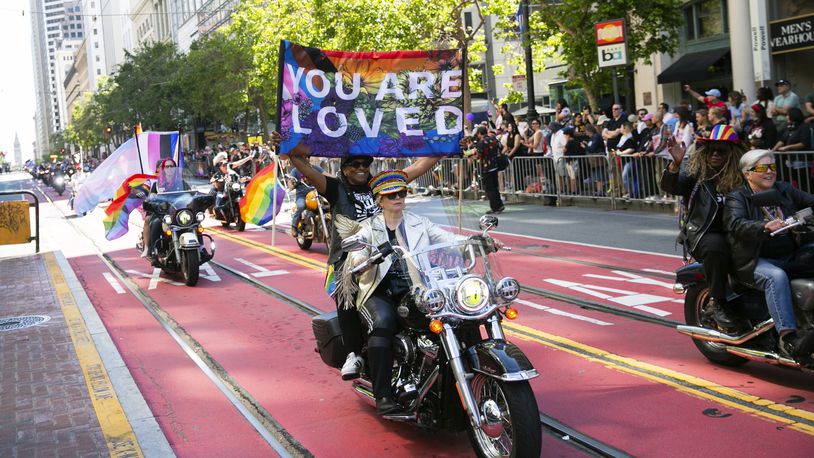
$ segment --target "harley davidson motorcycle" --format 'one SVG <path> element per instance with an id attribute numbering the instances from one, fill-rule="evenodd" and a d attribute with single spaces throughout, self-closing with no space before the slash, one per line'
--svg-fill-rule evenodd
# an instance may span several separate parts
<path id="1" fill-rule="evenodd" d="M 519 347 L 507 341 L 502 325 L 503 319 L 515 319 L 518 311 L 510 306 L 519 293 L 519 284 L 513 277 L 499 277 L 494 260 L 495 244 L 486 231 L 497 226 L 498 218 L 486 215 L 481 220 L 482 234 L 465 240 L 437 244 L 412 252 L 387 244 L 373 248 L 360 234 L 343 239 L 343 250 L 350 251 L 366 247 L 372 248 L 372 255 L 352 271 L 359 272 L 391 255 L 413 264 L 420 277 L 420 284 L 413 283 L 410 293 L 405 295 L 397 309 L 401 330 L 394 338 L 394 365 L 392 381 L 394 395 L 404 411 L 383 417 L 432 429 L 467 430 L 473 447 L 479 457 L 539 457 L 541 450 L 541 429 L 536 398 L 528 381 L 540 375 Z M 343 347 L 336 311 L 313 317 L 312 324 L 318 351 L 324 363 L 335 368 L 341 368 L 347 353 Z M 375 407 L 372 383 L 366 366 L 353 385 L 354 391 Z M 486 338 L 481 337 L 481 328 L 485 329 Z"/>
<path id="2" fill-rule="evenodd" d="M 222 190 L 217 193 L 217 197 L 222 197 L 220 206 L 214 207 L 214 214 L 224 227 L 229 227 L 231 223 L 234 223 L 238 231 L 244 231 L 246 223 L 241 216 L 240 212 L 239 203 L 245 192 L 246 182 L 249 181 L 249 177 L 242 177 L 229 173 L 219 180 L 222 185 Z"/>
<path id="3" fill-rule="evenodd" d="M 326 246 L 330 246 L 331 223 L 332 224 L 329 204 L 325 198 L 319 195 L 316 190 L 311 190 L 306 197 L 306 206 L 302 216 L 296 228 L 297 232 L 296 240 L 299 247 L 304 250 L 308 250 L 312 245 L 314 241 L 319 242 L 324 242 Z"/>
<path id="4" fill-rule="evenodd" d="M 199 278 L 199 266 L 214 258 L 215 244 L 211 236 L 205 234 L 201 224 L 205 217 L 204 211 L 214 204 L 214 196 L 193 191 L 176 191 L 154 194 L 143 202 L 144 210 L 161 218 L 162 230 L 160 238 L 154 241 L 154 254 L 153 265 L 172 275 L 180 274 L 187 286 L 195 286 Z M 143 240 L 141 236 L 136 248 L 141 252 L 143 248 Z M 209 249 L 204 248 L 203 239 L 209 240 Z"/>
<path id="5" fill-rule="evenodd" d="M 814 367 L 807 367 L 794 360 L 784 356 L 779 351 L 779 336 L 767 308 L 764 292 L 750 288 L 737 282 L 730 275 L 730 290 L 727 300 L 748 324 L 746 329 L 733 334 L 719 327 L 713 318 L 709 305 L 709 290 L 701 263 L 694 262 L 677 269 L 674 293 L 685 294 L 684 309 L 686 325 L 677 325 L 677 331 L 693 338 L 693 342 L 702 354 L 712 362 L 727 366 L 738 366 L 750 361 L 755 361 L 812 371 Z M 791 278 L 791 285 L 793 306 L 799 329 L 814 329 L 814 272 L 808 272 L 801 278 Z M 812 224 L 812 208 L 806 208 L 786 219 L 784 227 L 770 236 L 795 228 L 805 227 Z M 752 200 L 759 206 L 772 206 L 780 203 L 775 190 L 752 195 Z M 814 252 L 809 254 L 798 250 L 797 255 L 814 259 Z M 805 246 L 800 250 L 811 250 Z"/>

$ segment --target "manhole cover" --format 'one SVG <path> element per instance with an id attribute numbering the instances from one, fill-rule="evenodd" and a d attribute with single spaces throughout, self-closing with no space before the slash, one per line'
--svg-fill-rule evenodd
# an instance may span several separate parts
<path id="1" fill-rule="evenodd" d="M 35 315 L 31 316 L 25 316 L 5 318 L 0 319 L 0 331 L 7 331 L 25 328 L 33 326 L 50 320 L 50 316 Z"/>

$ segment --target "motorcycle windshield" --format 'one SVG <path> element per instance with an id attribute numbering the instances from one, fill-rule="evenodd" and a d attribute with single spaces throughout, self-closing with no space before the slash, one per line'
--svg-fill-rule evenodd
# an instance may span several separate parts
<path id="1" fill-rule="evenodd" d="M 148 208 L 161 214 L 171 214 L 180 209 L 188 208 L 194 212 L 202 212 L 214 203 L 214 196 L 200 193 L 194 190 L 165 192 L 151 196 L 145 203 Z"/>
<path id="2" fill-rule="evenodd" d="M 172 166 L 167 166 L 159 172 L 157 187 L 159 193 L 170 192 L 183 191 L 184 189 L 182 173 L 182 169 L 180 167 Z"/>
<path id="3" fill-rule="evenodd" d="M 435 288 L 439 287 L 441 283 L 471 275 L 478 276 L 491 283 L 496 274 L 493 260 L 494 256 L 488 255 L 482 241 L 471 239 L 463 239 L 458 241 L 438 244 L 430 246 L 422 250 L 409 253 L 404 259 L 415 267 L 422 274 L 424 282 L 430 287 Z"/>

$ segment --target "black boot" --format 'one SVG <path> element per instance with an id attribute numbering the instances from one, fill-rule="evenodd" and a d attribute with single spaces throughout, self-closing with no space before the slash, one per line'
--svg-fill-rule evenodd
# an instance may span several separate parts
<path id="1" fill-rule="evenodd" d="M 780 351 L 783 355 L 791 358 L 797 361 L 805 360 L 810 361 L 814 347 L 814 331 L 792 331 L 781 335 L 779 345 Z"/>
<path id="2" fill-rule="evenodd" d="M 713 298 L 710 298 L 709 303 L 709 307 L 712 313 L 713 318 L 721 328 L 727 331 L 736 331 L 743 328 L 743 321 L 733 316 L 733 315 L 726 304 Z"/>

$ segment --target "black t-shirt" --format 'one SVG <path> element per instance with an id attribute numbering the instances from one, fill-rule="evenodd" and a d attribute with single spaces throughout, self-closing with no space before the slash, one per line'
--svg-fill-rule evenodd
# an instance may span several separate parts
<path id="1" fill-rule="evenodd" d="M 568 140 L 565 146 L 564 152 L 564 156 L 571 157 L 585 155 L 585 151 L 577 140 L 572 138 L 572 139 Z"/>
<path id="2" fill-rule="evenodd" d="M 380 209 L 374 200 L 371 188 L 366 184 L 357 186 L 348 185 L 348 190 L 353 197 L 355 209 L 355 215 L 344 215 L 358 221 L 373 215 L 379 213 Z M 340 187 L 346 186 L 340 180 L 334 177 L 326 177 L 326 190 L 323 196 L 326 198 L 332 207 L 336 204 L 340 192 L 344 192 Z"/>
<path id="3" fill-rule="evenodd" d="M 621 117 L 617 119 L 611 119 L 606 123 L 605 128 L 608 131 L 612 131 L 616 130 L 620 128 L 624 122 L 624 119 Z M 622 134 L 620 133 L 619 135 L 613 138 L 607 140 L 607 146 L 608 150 L 612 150 L 618 146 L 619 139 L 621 138 Z"/>

